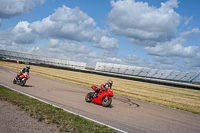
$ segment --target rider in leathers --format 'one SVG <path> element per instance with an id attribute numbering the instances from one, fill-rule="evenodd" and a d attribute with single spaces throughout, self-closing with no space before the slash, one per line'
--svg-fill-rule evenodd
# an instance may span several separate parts
<path id="1" fill-rule="evenodd" d="M 21 73 L 17 74 L 17 78 L 19 79 L 20 75 L 24 74 L 26 71 L 29 75 L 29 71 L 30 67 L 28 64 L 25 69 L 24 67 L 20 72 Z"/>
<path id="2" fill-rule="evenodd" d="M 99 89 L 98 87 L 95 91 L 95 93 L 93 97 L 97 98 L 98 96 L 99 91 L 101 90 L 105 91 L 107 88 L 108 86 L 111 90 L 112 88 L 113 81 L 112 80 L 108 80 L 108 82 L 103 84 L 102 83 Z"/>

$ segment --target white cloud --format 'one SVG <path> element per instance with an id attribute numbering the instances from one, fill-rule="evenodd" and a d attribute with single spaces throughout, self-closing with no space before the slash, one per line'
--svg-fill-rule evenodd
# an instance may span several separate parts
<path id="1" fill-rule="evenodd" d="M 63 39 L 77 41 L 81 42 L 85 41 L 90 43 L 93 45 L 92 46 L 104 49 L 109 49 L 107 50 L 114 49 L 119 49 L 118 40 L 114 38 L 110 38 L 107 36 L 108 32 L 97 27 L 95 21 L 85 13 L 82 11 L 77 7 L 72 9 L 64 5 L 55 10 L 55 13 L 45 18 L 41 21 L 36 21 L 31 24 L 30 25 L 30 29 L 31 27 L 33 33 L 37 34 L 40 38 L 50 38 Z"/>
<path id="2" fill-rule="evenodd" d="M 193 18 L 193 16 L 192 16 L 186 20 L 184 24 L 187 26 L 189 23 Z"/>
<path id="3" fill-rule="evenodd" d="M 45 0 L 0 0 L 0 18 L 13 18 L 11 17 L 19 16 L 19 15 L 29 11 L 36 6 L 36 4 L 40 3 L 41 4 L 45 2 Z"/>
<path id="4" fill-rule="evenodd" d="M 96 43 L 93 43 L 93 46 L 100 48 L 106 49 L 109 50 L 115 50 L 119 49 L 118 40 L 114 38 L 109 38 L 105 36 L 102 36 L 100 39 L 100 40 L 93 41 Z"/>
<path id="5" fill-rule="evenodd" d="M 54 39 L 50 39 L 50 40 L 47 46 L 45 46 L 45 49 L 49 50 L 47 51 L 55 52 L 59 52 L 61 54 L 65 54 L 66 52 L 70 52 L 75 54 L 80 53 L 89 53 L 90 51 L 87 47 L 82 44 L 78 42 L 74 42 L 66 41 L 59 42 L 58 40 Z"/>
<path id="6" fill-rule="evenodd" d="M 12 39 L 13 35 L 11 31 L 0 31 L 0 44 L 3 45 L 8 45 L 13 43 Z"/>
<path id="7" fill-rule="evenodd" d="M 30 24 L 30 23 L 26 21 L 20 21 L 22 22 L 18 22 L 18 23 L 13 30 L 14 33 L 23 32 L 25 32 L 30 33 L 31 31 L 32 30 L 28 27 Z"/>
<path id="8" fill-rule="evenodd" d="M 34 33 L 38 34 L 39 36 L 48 38 L 49 37 L 60 38 L 72 40 L 81 41 L 91 41 L 95 33 L 95 31 L 94 29 L 96 24 L 93 19 L 76 7 L 77 8 L 72 9 L 64 5 L 55 10 L 55 13 L 45 18 L 41 21 L 37 21 L 32 23 L 30 26 Z"/>
<path id="9" fill-rule="evenodd" d="M 170 41 L 163 42 L 159 43 L 157 43 L 157 45 L 152 47 L 150 46 L 144 48 L 145 51 L 146 49 L 147 54 L 158 56 L 173 57 L 191 58 L 192 58 L 200 51 L 199 47 L 195 45 L 183 46 L 186 41 L 186 39 L 190 38 L 194 36 L 197 36 L 200 31 L 198 28 L 195 28 L 190 31 L 184 32 L 180 34 L 180 37 L 175 38 Z"/>
<path id="10" fill-rule="evenodd" d="M 0 49 L 11 51 L 19 52 L 26 53 L 31 53 L 36 54 L 36 53 L 39 49 L 39 47 L 29 46 L 28 46 L 25 44 L 19 44 L 21 45 L 14 43 L 8 44 L 4 44 L 0 43 Z"/>
<path id="11" fill-rule="evenodd" d="M 115 34 L 125 36 L 129 38 L 134 42 L 141 45 L 152 45 L 156 42 L 163 42 L 169 40 L 171 40 L 176 34 L 176 28 L 179 24 L 180 22 L 180 18 L 179 14 L 174 11 L 173 8 L 177 8 L 178 7 L 177 0 L 170 0 L 165 3 L 162 3 L 160 8 L 153 7 L 148 5 L 148 3 L 140 2 L 136 2 L 133 0 L 123 0 L 116 1 L 112 0 L 111 3 L 112 7 L 113 7 L 109 14 L 108 14 L 110 30 L 114 32 Z"/>
<path id="12" fill-rule="evenodd" d="M 12 31 L 13 35 L 13 40 L 15 43 L 22 44 L 29 44 L 34 43 L 35 37 L 35 35 L 31 33 L 31 29 L 29 27 L 30 23 L 26 21 L 20 21 L 22 22 L 18 22 L 18 23 Z"/>
<path id="13" fill-rule="evenodd" d="M 13 28 L 8 29 L 10 30 L 0 31 L 0 44 L 4 45 L 21 44 L 30 44 L 34 43 L 35 37 L 35 35 L 31 33 L 31 28 L 30 30 L 29 25 L 31 23 L 29 23 L 25 21 L 20 21 L 22 22 L 18 22 L 18 24 Z"/>
<path id="14" fill-rule="evenodd" d="M 109 62 L 114 62 L 117 63 L 115 62 L 120 63 L 122 62 L 122 59 L 113 57 L 106 58 L 111 61 Z"/>
<path id="15" fill-rule="evenodd" d="M 13 29 L 9 29 L 8 31 L 1 32 L 1 34 L 6 34 L 2 36 L 7 36 L 7 34 L 9 35 L 6 40 L 4 37 L 0 37 L 0 42 L 3 42 L 9 44 L 15 43 L 18 44 L 30 44 L 35 42 L 35 39 L 39 38 L 52 39 L 50 38 L 68 40 L 80 42 L 85 42 L 83 41 L 90 43 L 92 46 L 106 50 L 111 50 L 109 49 L 115 50 L 119 49 L 118 40 L 114 38 L 109 38 L 108 35 L 108 31 L 100 29 L 101 28 L 96 27 L 96 24 L 93 19 L 83 12 L 77 7 L 72 9 L 63 5 L 63 6 L 56 9 L 54 13 L 51 15 L 45 18 L 40 21 L 36 21 L 32 23 L 25 21 L 18 22 L 18 23 Z"/>
<path id="16" fill-rule="evenodd" d="M 132 54 L 133 55 L 127 55 L 123 57 L 121 57 L 122 61 L 123 64 L 132 65 L 133 66 L 146 67 L 150 67 L 151 69 L 151 64 L 148 59 L 142 59 L 136 55 Z"/>
<path id="17" fill-rule="evenodd" d="M 188 66 L 193 68 L 197 67 L 196 68 L 199 72 L 200 64 L 200 60 L 199 62 L 200 56 L 200 51 L 197 53 L 196 54 L 193 58 L 186 58 L 184 59 L 184 63 L 186 66 L 184 67 Z M 194 70 L 193 69 L 193 71 L 194 71 Z"/>
<path id="18" fill-rule="evenodd" d="M 149 46 L 144 48 L 148 54 L 152 55 L 161 56 L 174 57 L 172 56 L 183 57 L 193 57 L 196 53 L 197 52 L 199 47 L 197 46 L 189 46 L 185 47 L 181 45 L 185 42 L 185 39 L 181 38 L 176 38 L 169 42 L 169 41 L 162 43 L 158 43 L 156 46 L 152 47 Z"/>
<path id="19" fill-rule="evenodd" d="M 159 62 L 163 64 L 170 64 L 173 65 L 174 64 L 179 60 L 175 57 L 165 57 L 155 56 L 154 59 L 154 61 Z"/>
<path id="20" fill-rule="evenodd" d="M 41 48 L 39 52 L 38 50 L 38 54 L 42 55 L 41 54 L 50 56 L 54 58 L 66 59 L 68 60 L 79 61 L 87 63 L 87 66 L 91 67 L 95 67 L 97 61 L 114 61 L 114 58 L 116 62 L 117 61 L 116 54 L 113 53 L 109 54 L 106 49 L 104 52 L 98 53 L 93 51 L 84 45 L 78 42 L 72 41 L 60 41 L 56 39 L 50 39 L 48 45 Z"/>
<path id="21" fill-rule="evenodd" d="M 50 39 L 48 45 L 48 47 L 52 48 L 56 48 L 59 43 L 59 40 L 55 39 Z"/>
<path id="22" fill-rule="evenodd" d="M 189 38 L 193 36 L 198 36 L 199 32 L 200 34 L 200 29 L 199 28 L 195 28 L 190 31 L 187 31 L 180 34 L 181 37 L 185 38 Z"/>

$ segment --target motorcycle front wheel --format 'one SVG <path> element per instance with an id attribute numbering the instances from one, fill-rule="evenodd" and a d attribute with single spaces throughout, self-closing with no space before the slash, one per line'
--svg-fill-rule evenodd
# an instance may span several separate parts
<path id="1" fill-rule="evenodd" d="M 92 100 L 92 96 L 93 92 L 89 92 L 85 97 L 85 101 L 87 102 L 91 102 Z"/>
<path id="2" fill-rule="evenodd" d="M 112 98 L 110 97 L 106 99 L 106 97 L 104 97 L 102 101 L 102 105 L 105 107 L 106 107 L 110 106 L 112 102 Z"/>
<path id="3" fill-rule="evenodd" d="M 22 78 L 21 83 L 20 81 L 20 86 L 24 86 L 26 82 L 26 78 Z"/>

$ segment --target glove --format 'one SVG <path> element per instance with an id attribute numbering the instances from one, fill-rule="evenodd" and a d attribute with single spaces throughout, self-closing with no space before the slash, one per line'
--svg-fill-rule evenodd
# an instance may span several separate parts
<path id="1" fill-rule="evenodd" d="M 105 91 L 105 88 L 103 86 L 102 89 L 103 90 Z"/>

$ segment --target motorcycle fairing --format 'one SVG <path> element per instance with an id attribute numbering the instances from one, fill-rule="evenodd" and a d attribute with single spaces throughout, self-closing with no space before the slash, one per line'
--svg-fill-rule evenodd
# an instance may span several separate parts
<path id="1" fill-rule="evenodd" d="M 112 94 L 114 93 L 109 93 L 105 91 L 100 90 L 100 92 L 98 94 L 98 98 L 91 99 L 93 100 L 91 101 L 97 103 L 102 104 L 102 100 L 106 95 L 107 97 L 107 98 L 115 96 Z M 111 91 L 112 91 L 112 90 L 111 89 Z M 109 94 L 109 95 L 108 96 L 108 94 Z"/>

